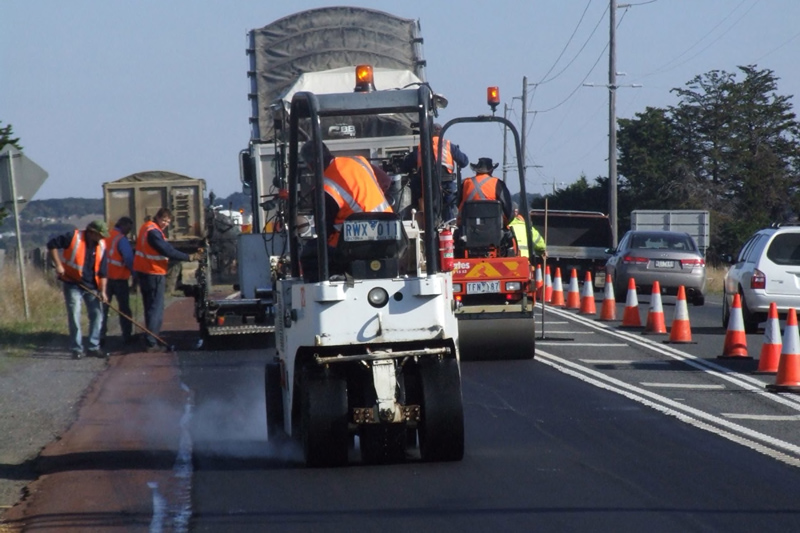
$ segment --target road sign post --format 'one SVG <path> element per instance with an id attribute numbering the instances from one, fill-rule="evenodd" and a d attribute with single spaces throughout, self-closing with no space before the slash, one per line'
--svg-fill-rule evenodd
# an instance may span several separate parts
<path id="1" fill-rule="evenodd" d="M 17 244 L 17 259 L 23 298 L 25 316 L 26 320 L 30 319 L 24 264 L 24 258 L 19 217 L 20 212 L 37 191 L 48 176 L 46 172 L 12 145 L 6 145 L 0 152 L 0 205 L 12 204 L 15 223 L 15 228 Z M 17 174 L 22 181 L 22 186 L 17 191 Z M 7 159 L 7 165 L 2 164 L 2 159 Z M 18 172 L 14 172 L 17 165 Z M 24 203 L 20 207 L 20 202 Z"/>

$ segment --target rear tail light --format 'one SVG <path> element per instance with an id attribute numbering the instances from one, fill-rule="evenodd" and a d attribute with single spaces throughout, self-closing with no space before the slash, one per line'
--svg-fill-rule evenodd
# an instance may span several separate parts
<path id="1" fill-rule="evenodd" d="M 624 256 L 622 260 L 622 264 L 632 264 L 645 265 L 649 262 L 649 258 L 630 256 Z"/>
<path id="2" fill-rule="evenodd" d="M 766 277 L 764 273 L 757 269 L 755 269 L 752 276 L 751 280 L 750 285 L 752 289 L 765 289 L 766 283 Z"/>
<path id="3" fill-rule="evenodd" d="M 701 258 L 694 258 L 690 259 L 681 259 L 680 262 L 682 267 L 701 267 L 705 266 L 705 261 Z"/>

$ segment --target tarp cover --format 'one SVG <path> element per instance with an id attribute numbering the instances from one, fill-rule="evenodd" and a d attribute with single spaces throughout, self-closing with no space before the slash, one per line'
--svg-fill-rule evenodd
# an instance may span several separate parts
<path id="1" fill-rule="evenodd" d="M 144 171 L 127 176 L 114 181 L 111 183 L 129 183 L 155 181 L 171 181 L 194 180 L 198 178 L 193 178 L 172 172 L 166 171 Z"/>
<path id="2" fill-rule="evenodd" d="M 370 63 L 376 70 L 376 86 L 379 90 L 393 88 L 380 86 L 377 69 L 409 71 L 421 81 L 425 81 L 419 21 L 401 18 L 379 11 L 354 7 L 328 7 L 300 12 L 280 19 L 262 28 L 250 31 L 250 49 L 253 115 L 258 125 L 258 137 L 266 141 L 273 137 L 273 117 L 269 110 L 271 105 L 287 97 L 303 74 L 326 71 Z M 314 92 L 339 92 L 334 90 L 316 88 Z M 345 90 L 352 91 L 353 83 Z M 312 89 L 306 84 L 305 90 Z"/>

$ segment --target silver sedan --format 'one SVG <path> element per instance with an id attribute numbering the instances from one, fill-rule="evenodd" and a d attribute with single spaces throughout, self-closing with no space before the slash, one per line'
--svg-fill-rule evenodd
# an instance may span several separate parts
<path id="1" fill-rule="evenodd" d="M 676 295 L 680 285 L 685 287 L 687 299 L 697 306 L 703 305 L 705 301 L 706 273 L 705 260 L 692 237 L 686 233 L 667 231 L 651 231 L 631 230 L 624 235 L 617 248 L 607 250 L 611 255 L 606 264 L 607 273 L 613 278 L 615 295 L 618 301 L 625 301 L 630 278 L 634 279 L 638 294 L 651 294 L 653 283 L 658 280 L 662 293 L 666 295 Z"/>

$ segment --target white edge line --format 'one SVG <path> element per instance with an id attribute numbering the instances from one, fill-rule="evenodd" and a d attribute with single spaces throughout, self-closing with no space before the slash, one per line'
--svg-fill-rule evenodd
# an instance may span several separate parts
<path id="1" fill-rule="evenodd" d="M 791 395 L 787 396 L 766 391 L 763 383 L 756 378 L 740 374 L 734 374 L 729 369 L 705 360 L 693 355 L 668 346 L 658 344 L 646 338 L 620 330 L 615 330 L 610 326 L 602 323 L 598 323 L 580 316 L 563 313 L 566 318 L 570 318 L 592 328 L 626 340 L 676 360 L 681 361 L 688 365 L 729 382 L 748 391 L 757 393 L 764 398 L 791 408 L 800 411 L 800 396 Z"/>
<path id="2" fill-rule="evenodd" d="M 714 416 L 643 389 L 629 385 L 616 379 L 548 353 L 537 350 L 535 360 L 598 387 L 621 395 L 694 426 L 716 434 L 795 467 L 800 467 L 800 447 Z M 787 451 L 787 453 L 769 447 L 761 442 Z M 726 430 L 711 424 L 717 424 L 731 430 Z M 731 432 L 736 432 L 751 438 L 749 439 Z"/>

